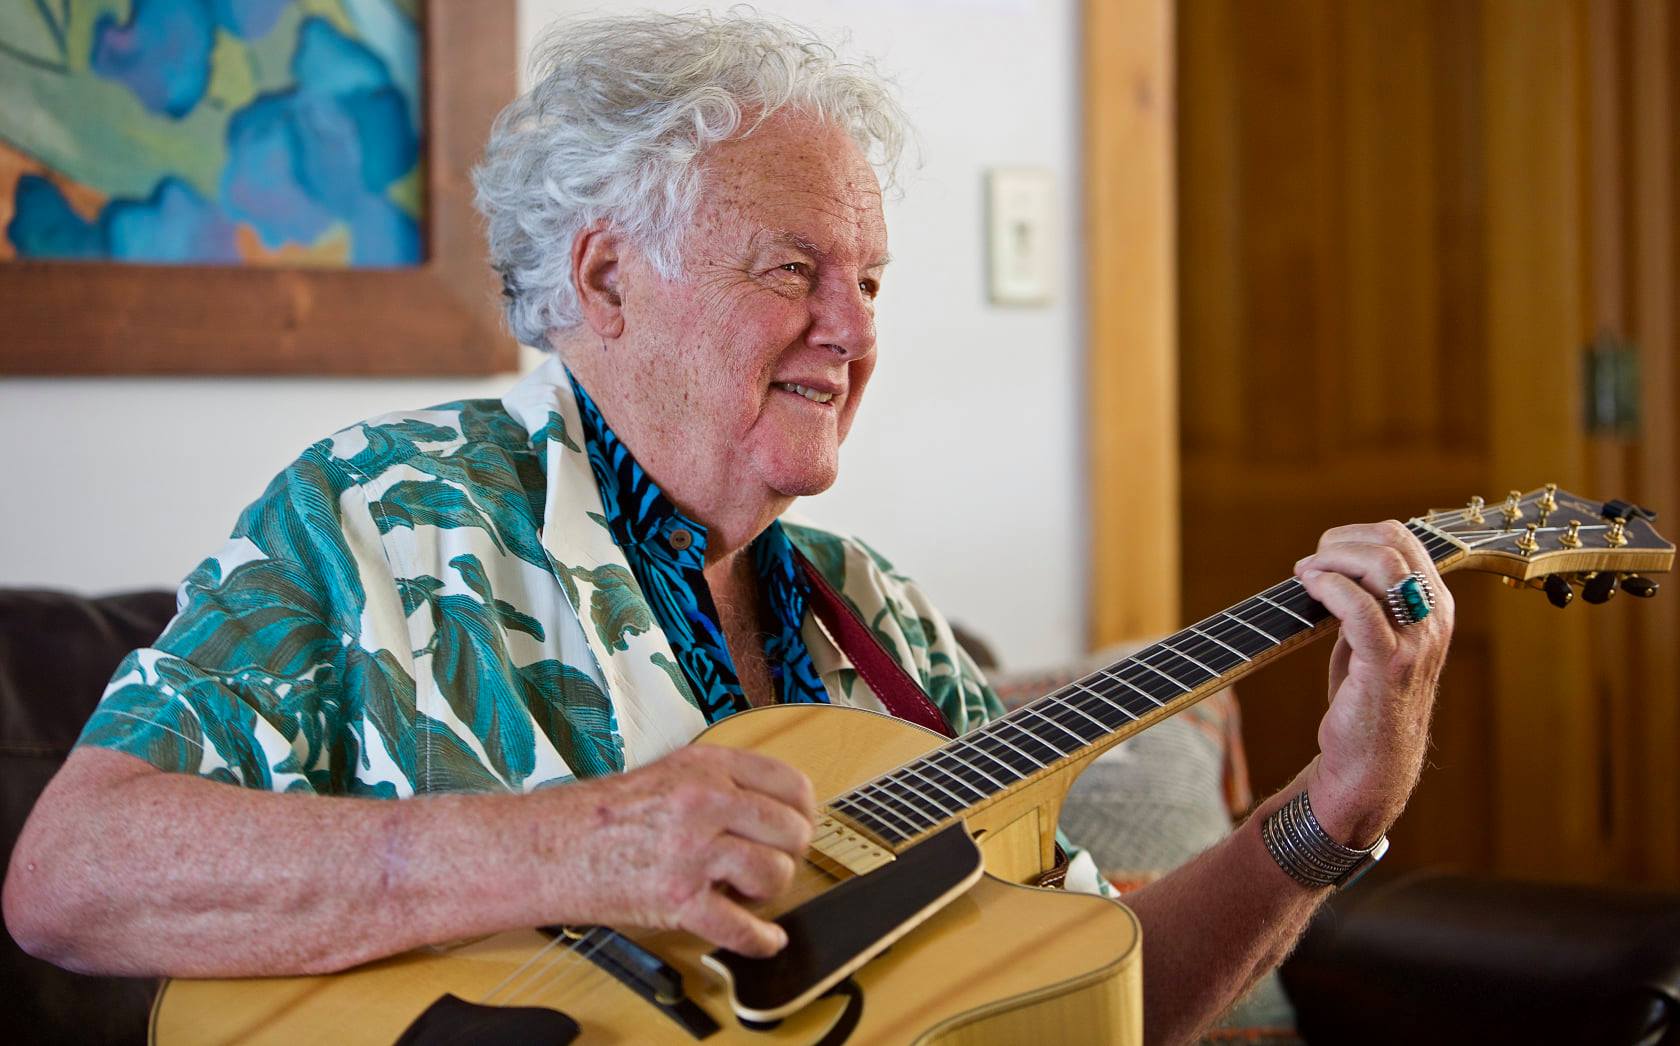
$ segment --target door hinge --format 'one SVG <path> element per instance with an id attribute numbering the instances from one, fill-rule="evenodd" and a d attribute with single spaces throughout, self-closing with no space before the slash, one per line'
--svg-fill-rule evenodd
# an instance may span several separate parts
<path id="1" fill-rule="evenodd" d="M 1638 435 L 1640 390 L 1637 346 L 1608 331 L 1602 331 L 1586 346 L 1583 356 L 1583 398 L 1587 434 L 1629 438 Z"/>

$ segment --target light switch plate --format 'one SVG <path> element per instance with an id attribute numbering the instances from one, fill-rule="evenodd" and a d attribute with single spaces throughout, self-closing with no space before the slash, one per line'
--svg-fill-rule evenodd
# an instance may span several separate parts
<path id="1" fill-rule="evenodd" d="M 989 170 L 987 177 L 988 273 L 990 301 L 999 305 L 1047 305 L 1053 301 L 1054 263 L 1054 174 L 1044 169 L 999 169 Z"/>

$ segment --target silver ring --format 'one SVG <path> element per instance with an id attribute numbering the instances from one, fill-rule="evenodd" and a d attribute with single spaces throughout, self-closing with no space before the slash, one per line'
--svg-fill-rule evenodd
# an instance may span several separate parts
<path id="1" fill-rule="evenodd" d="M 1429 616 L 1435 605 L 1435 598 L 1429 580 L 1420 572 L 1412 572 L 1385 591 L 1385 603 L 1390 615 L 1396 626 L 1401 628 L 1416 624 Z"/>

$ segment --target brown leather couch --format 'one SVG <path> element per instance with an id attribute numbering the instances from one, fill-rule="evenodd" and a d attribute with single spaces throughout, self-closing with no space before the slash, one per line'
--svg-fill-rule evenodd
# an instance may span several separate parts
<path id="1" fill-rule="evenodd" d="M 1328 905 L 1282 971 L 1304 1038 L 1310 1043 L 1505 1043 L 1680 1044 L 1680 895 L 1616 889 L 1546 886 L 1428 873 L 1362 882 Z M 0 589 L 0 853 L 7 861 L 28 811 L 72 744 L 118 661 L 131 649 L 150 643 L 173 613 L 173 596 L 159 591 L 89 599 L 53 592 Z M 29 957 L 7 936 L 0 957 L 9 1042 L 143 1042 L 154 982 L 78 976 Z"/>

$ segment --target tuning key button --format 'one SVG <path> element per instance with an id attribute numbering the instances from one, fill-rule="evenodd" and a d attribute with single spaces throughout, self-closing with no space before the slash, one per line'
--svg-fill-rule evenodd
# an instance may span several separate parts
<path id="1" fill-rule="evenodd" d="M 1553 606 L 1561 609 L 1570 605 L 1574 597 L 1574 591 L 1564 578 L 1559 575 L 1550 575 L 1544 580 L 1543 587 L 1547 597 Z"/>
<path id="2" fill-rule="evenodd" d="M 1622 590 L 1635 597 L 1642 598 L 1650 598 L 1655 596 L 1659 587 L 1658 583 L 1639 575 L 1631 574 L 1623 577 L 1620 583 Z"/>
<path id="3" fill-rule="evenodd" d="M 1614 572 L 1602 571 L 1590 576 L 1584 584 L 1581 595 L 1584 600 L 1593 605 L 1607 603 L 1615 594 L 1617 577 Z"/>

